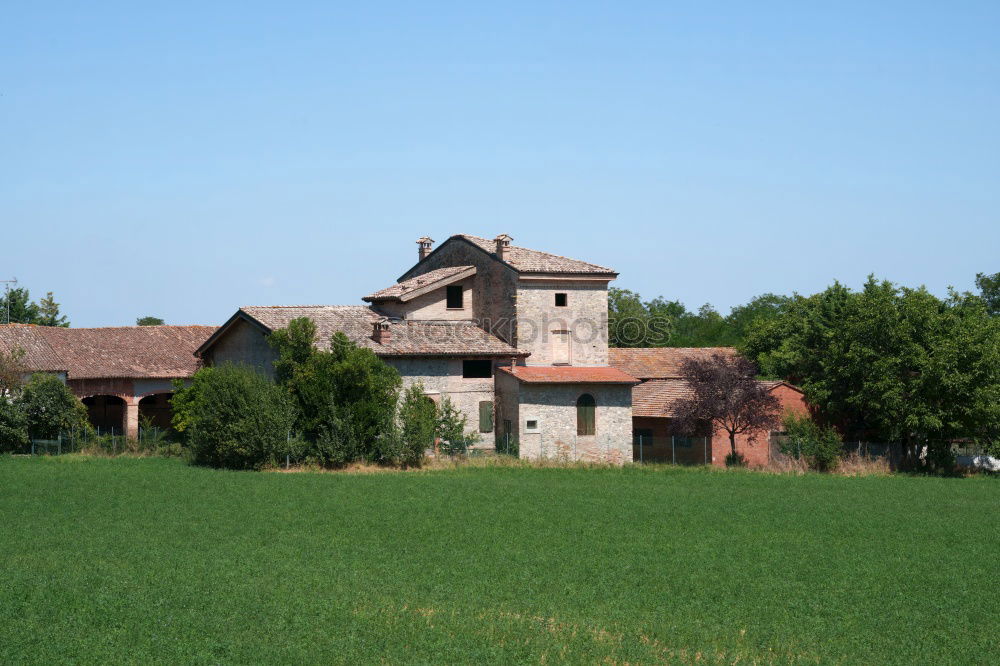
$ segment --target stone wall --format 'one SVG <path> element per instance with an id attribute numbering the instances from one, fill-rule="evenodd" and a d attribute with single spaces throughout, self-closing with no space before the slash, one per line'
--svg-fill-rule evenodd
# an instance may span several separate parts
<path id="1" fill-rule="evenodd" d="M 608 362 L 608 310 L 607 281 L 544 281 L 532 279 L 521 279 L 517 291 L 517 337 L 520 349 L 530 351 L 531 355 L 526 360 L 526 365 L 552 365 L 557 359 L 554 353 L 555 341 L 552 330 L 566 330 L 570 332 L 569 364 L 576 366 L 606 366 Z M 555 306 L 556 293 L 566 294 L 566 307 Z"/>
<path id="2" fill-rule="evenodd" d="M 447 286 L 463 286 L 463 309 L 447 309 L 446 285 L 406 302 L 382 302 L 374 304 L 375 309 L 388 316 L 417 321 L 466 321 L 476 319 L 475 306 L 476 298 L 475 275 Z"/>
<path id="3" fill-rule="evenodd" d="M 621 464 L 632 461 L 632 434 L 631 385 L 526 384 L 521 382 L 519 389 L 518 431 L 521 457 L 532 459 L 556 459 L 611 462 Z M 593 437 L 577 435 L 577 399 L 584 393 L 590 393 L 596 400 L 596 433 Z M 537 421 L 537 432 L 527 430 L 527 421 Z"/>
<path id="4" fill-rule="evenodd" d="M 493 432 L 479 433 L 479 402 L 494 402 L 494 382 L 492 378 L 472 379 L 462 378 L 462 359 L 454 358 L 397 358 L 387 357 L 382 360 L 396 369 L 401 375 L 404 390 L 416 383 L 422 383 L 425 394 L 438 403 L 446 396 L 467 418 L 466 431 L 479 434 L 480 440 L 476 446 L 490 448 L 494 446 Z"/>
<path id="5" fill-rule="evenodd" d="M 515 309 L 518 275 L 513 269 L 501 263 L 477 246 L 458 238 L 452 238 L 445 242 L 430 256 L 410 269 L 401 279 L 408 279 L 443 267 L 466 266 L 475 266 L 477 270 L 475 278 L 473 301 L 473 314 L 482 327 L 513 346 L 518 347 L 514 323 L 516 314 Z"/>
<path id="6" fill-rule="evenodd" d="M 224 363 L 245 364 L 254 366 L 261 369 L 267 376 L 273 378 L 274 374 L 273 364 L 277 357 L 275 350 L 270 346 L 264 333 L 258 328 L 242 319 L 237 319 L 233 324 L 216 342 L 206 354 L 205 361 L 207 365 L 220 365 Z"/>

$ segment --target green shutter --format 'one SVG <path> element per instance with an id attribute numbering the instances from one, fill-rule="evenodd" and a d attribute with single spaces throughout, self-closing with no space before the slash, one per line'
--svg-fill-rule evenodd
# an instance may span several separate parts
<path id="1" fill-rule="evenodd" d="M 493 404 L 489 401 L 481 401 L 479 404 L 479 431 L 483 433 L 493 432 Z"/>
<path id="2" fill-rule="evenodd" d="M 596 403 L 593 397 L 588 394 L 584 394 L 579 397 L 577 404 L 578 435 L 583 435 L 585 436 L 594 435 L 596 431 L 595 416 Z"/>

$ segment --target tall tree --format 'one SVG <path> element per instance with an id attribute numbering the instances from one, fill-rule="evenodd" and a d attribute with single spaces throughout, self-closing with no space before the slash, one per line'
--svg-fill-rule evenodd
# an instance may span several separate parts
<path id="1" fill-rule="evenodd" d="M 15 323 L 32 324 L 37 323 L 39 313 L 38 306 L 30 300 L 30 294 L 27 288 L 16 288 L 6 291 L 0 301 L 0 321 L 7 323 L 9 314 L 9 323 Z"/>
<path id="2" fill-rule="evenodd" d="M 995 273 L 991 275 L 981 273 L 976 274 L 976 284 L 980 291 L 981 296 L 987 304 L 991 316 L 1000 314 L 1000 273 Z"/>
<path id="3" fill-rule="evenodd" d="M 948 457 L 950 439 L 972 437 L 989 440 L 1000 434 L 1000 319 L 990 316 L 983 298 L 952 292 L 947 299 L 938 299 L 923 288 L 909 289 L 870 277 L 859 293 L 836 283 L 820 294 L 797 300 L 781 317 L 752 326 L 743 349 L 747 355 L 759 363 L 765 374 L 785 378 L 803 387 L 807 398 L 826 421 L 839 427 L 847 436 L 902 443 L 912 465 L 925 445 L 933 454 Z"/>
<path id="4" fill-rule="evenodd" d="M 54 299 L 53 292 L 49 291 L 38 303 L 38 315 L 34 323 L 44 326 L 63 327 L 69 327 L 70 324 L 66 316 L 61 315 L 59 305 Z"/>
<path id="5" fill-rule="evenodd" d="M 25 351 L 18 347 L 8 351 L 0 348 L 0 396 L 16 396 L 23 384 L 23 379 L 27 371 L 23 362 Z"/>
<path id="6" fill-rule="evenodd" d="M 756 378 L 757 368 L 755 364 L 742 356 L 727 354 L 714 354 L 709 357 L 688 359 L 682 364 L 680 373 L 691 392 L 675 404 L 676 419 L 681 430 L 694 434 L 704 431 L 707 424 L 727 432 L 732 452 L 726 461 L 732 464 L 739 464 L 740 460 L 736 447 L 736 435 L 746 435 L 752 443 L 760 431 L 773 429 L 780 421 L 780 400 Z"/>
<path id="7" fill-rule="evenodd" d="M 137 318 L 136 323 L 137 326 L 160 326 L 165 324 L 165 322 L 162 318 L 151 316 L 146 316 Z"/>

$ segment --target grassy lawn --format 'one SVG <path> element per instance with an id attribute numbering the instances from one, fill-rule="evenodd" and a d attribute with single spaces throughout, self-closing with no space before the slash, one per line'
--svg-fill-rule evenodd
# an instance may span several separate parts
<path id="1" fill-rule="evenodd" d="M 999 662 L 1000 658 L 1000 526 L 1000 483 L 995 479 L 792 477 L 754 473 L 662 468 L 590 469 L 467 468 L 423 473 L 333 474 L 236 473 L 193 468 L 169 459 L 0 458 L 0 663 L 115 662 L 677 662 L 696 661 Z"/>

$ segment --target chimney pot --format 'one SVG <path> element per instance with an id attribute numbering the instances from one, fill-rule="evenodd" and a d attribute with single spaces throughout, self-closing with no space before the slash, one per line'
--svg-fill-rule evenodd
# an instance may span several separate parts
<path id="1" fill-rule="evenodd" d="M 386 321 L 377 321 L 373 323 L 373 332 L 372 339 L 379 344 L 387 344 L 391 338 L 391 332 L 389 323 Z"/>
<path id="2" fill-rule="evenodd" d="M 495 252 L 497 257 L 502 261 L 505 261 L 509 250 L 510 243 L 512 239 L 508 234 L 500 234 L 495 238 L 496 248 Z"/>
<path id="3" fill-rule="evenodd" d="M 434 240 L 426 236 L 420 238 L 416 241 L 418 245 L 418 261 L 421 261 L 431 253 Z"/>

